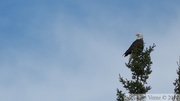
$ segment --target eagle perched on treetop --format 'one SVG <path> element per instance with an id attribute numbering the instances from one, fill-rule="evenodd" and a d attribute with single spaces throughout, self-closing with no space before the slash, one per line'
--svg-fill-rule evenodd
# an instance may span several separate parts
<path id="1" fill-rule="evenodd" d="M 140 54 L 143 50 L 144 46 L 143 35 L 141 34 L 136 34 L 137 38 L 138 37 L 131 45 L 128 49 L 124 54 L 124 57 L 128 56 L 130 54 L 131 55 L 129 59 L 129 63 L 131 61 L 132 57 L 132 55 L 140 55 Z"/>

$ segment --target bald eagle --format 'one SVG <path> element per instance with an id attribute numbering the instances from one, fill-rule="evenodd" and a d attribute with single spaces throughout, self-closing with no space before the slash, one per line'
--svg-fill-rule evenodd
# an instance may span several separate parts
<path id="1" fill-rule="evenodd" d="M 143 35 L 141 34 L 136 34 L 137 38 L 138 37 L 131 45 L 128 49 L 124 54 L 124 57 L 128 56 L 130 54 L 131 55 L 129 59 L 129 63 L 131 61 L 132 57 L 132 55 L 137 54 L 135 55 L 139 55 L 143 50 L 144 46 Z"/>

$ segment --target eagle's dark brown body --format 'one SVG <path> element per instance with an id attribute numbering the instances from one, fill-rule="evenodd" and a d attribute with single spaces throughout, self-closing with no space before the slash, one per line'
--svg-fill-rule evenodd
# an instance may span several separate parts
<path id="1" fill-rule="evenodd" d="M 133 53 L 134 54 L 139 54 L 143 51 L 144 45 L 143 39 L 136 39 L 131 45 L 128 50 L 124 53 L 124 57 L 128 56 L 128 55 Z"/>

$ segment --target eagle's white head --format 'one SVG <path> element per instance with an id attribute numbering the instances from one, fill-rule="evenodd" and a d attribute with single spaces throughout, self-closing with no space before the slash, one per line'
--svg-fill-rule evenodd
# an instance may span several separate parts
<path id="1" fill-rule="evenodd" d="M 143 39 L 143 35 L 141 34 L 137 34 L 135 35 L 139 38 L 137 39 Z"/>

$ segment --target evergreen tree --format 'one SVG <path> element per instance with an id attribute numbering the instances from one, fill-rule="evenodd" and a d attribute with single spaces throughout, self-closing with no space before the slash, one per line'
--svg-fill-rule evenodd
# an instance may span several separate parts
<path id="1" fill-rule="evenodd" d="M 150 53 L 154 50 L 155 44 L 152 45 L 154 46 L 149 46 L 149 48 L 147 48 L 142 52 L 139 54 L 133 54 L 132 57 L 131 61 L 130 61 L 127 63 L 125 63 L 126 67 L 127 67 L 131 70 L 132 74 L 132 80 L 130 80 L 124 79 L 120 74 L 119 76 L 119 80 L 122 84 L 125 89 L 129 91 L 128 92 L 130 96 L 125 96 L 125 95 L 121 90 L 117 89 L 117 101 L 126 101 L 134 98 L 139 101 L 143 100 L 144 98 L 143 94 L 146 94 L 151 88 L 151 86 L 147 86 L 147 80 L 152 71 L 151 68 L 152 63 L 150 55 Z M 133 94 L 142 94 L 140 95 L 135 95 Z"/>
<path id="2" fill-rule="evenodd" d="M 178 68 L 177 72 L 178 76 L 178 77 L 173 84 L 174 84 L 175 88 L 174 89 L 174 94 L 175 92 L 174 96 L 173 101 L 180 101 L 180 96 L 177 94 L 180 94 L 180 56 L 179 58 L 179 62 L 177 62 Z"/>

